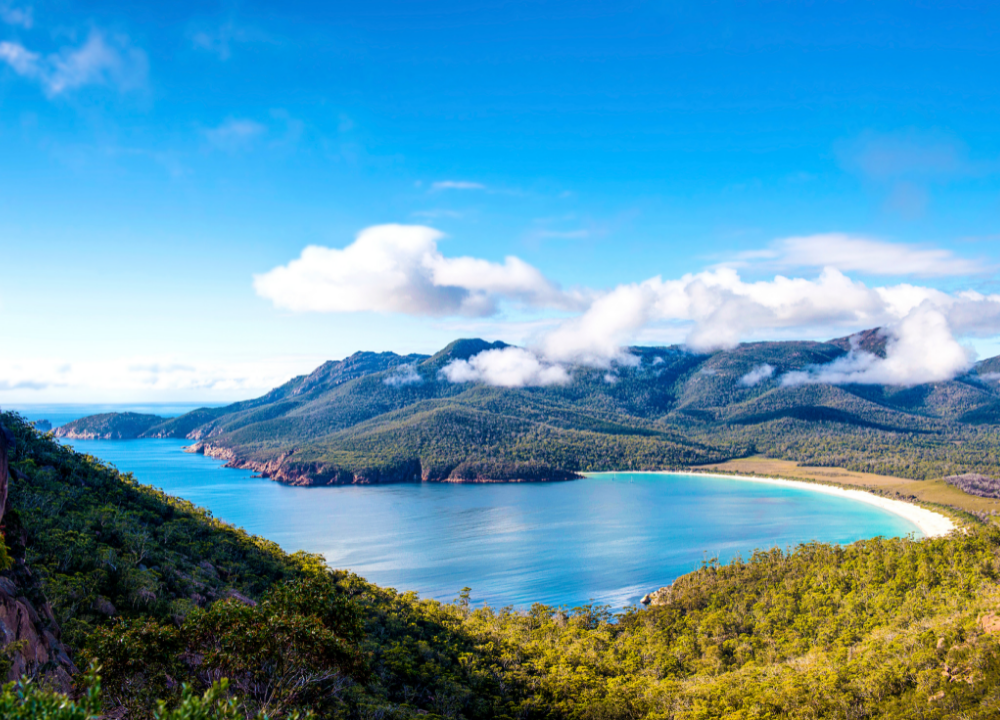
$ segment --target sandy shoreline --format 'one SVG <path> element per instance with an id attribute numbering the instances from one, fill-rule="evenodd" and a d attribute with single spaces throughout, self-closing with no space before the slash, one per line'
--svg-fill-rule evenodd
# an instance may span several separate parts
<path id="1" fill-rule="evenodd" d="M 941 514 L 910 503 L 878 496 L 863 490 L 851 489 L 828 485 L 779 478 L 739 475 L 732 475 L 720 473 L 654 471 L 618 471 L 622 474 L 662 474 L 710 477 L 780 485 L 852 499 L 882 508 L 913 523 L 925 537 L 940 537 L 948 534 L 956 529 L 954 522 L 949 518 Z M 610 473 L 583 473 L 587 475 L 605 475 Z"/>

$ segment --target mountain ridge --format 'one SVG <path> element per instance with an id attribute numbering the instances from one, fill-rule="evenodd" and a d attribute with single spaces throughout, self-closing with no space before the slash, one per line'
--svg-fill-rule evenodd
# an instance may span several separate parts
<path id="1" fill-rule="evenodd" d="M 459 339 L 433 355 L 358 352 L 340 361 L 331 361 L 254 399 L 219 408 L 204 408 L 136 430 L 135 437 L 179 437 L 194 441 L 191 449 L 282 482 L 303 485 L 400 482 L 495 482 L 565 480 L 593 470 L 672 470 L 755 454 L 921 479 L 969 472 L 1000 473 L 1000 390 L 993 374 L 1000 361 L 991 357 L 952 381 L 913 386 L 804 384 L 788 385 L 781 380 L 785 374 L 823 365 L 853 352 L 885 353 L 885 337 L 878 328 L 828 342 L 798 341 L 747 343 L 711 353 L 694 353 L 681 346 L 628 348 L 636 362 L 607 369 L 573 368 L 571 383 L 541 387 L 497 387 L 479 383 L 451 382 L 440 372 L 448 363 L 510 346 L 476 339 Z M 77 434 L 114 419 L 98 416 L 70 423 Z"/>

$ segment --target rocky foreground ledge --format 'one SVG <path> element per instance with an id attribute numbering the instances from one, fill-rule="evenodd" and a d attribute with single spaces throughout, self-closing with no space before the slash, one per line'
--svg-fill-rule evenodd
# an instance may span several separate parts
<path id="1" fill-rule="evenodd" d="M 304 487 L 321 486 L 387 484 L 432 482 L 464 484 L 515 483 L 528 482 L 557 482 L 582 479 L 582 474 L 551 467 L 538 462 L 467 461 L 455 464 L 434 466 L 426 465 L 416 458 L 389 466 L 349 468 L 332 463 L 299 459 L 293 449 L 266 461 L 241 456 L 231 448 L 200 441 L 183 449 L 187 452 L 201 454 L 225 461 L 225 467 L 249 470 L 260 476 L 285 484 Z"/>

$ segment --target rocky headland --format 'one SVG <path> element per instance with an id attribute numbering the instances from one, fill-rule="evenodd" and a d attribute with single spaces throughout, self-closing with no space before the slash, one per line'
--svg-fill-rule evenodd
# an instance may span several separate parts
<path id="1" fill-rule="evenodd" d="M 68 423 L 55 429 L 54 433 L 57 438 L 90 440 L 95 439 L 134 439 L 138 438 L 155 426 L 164 422 L 165 418 L 155 415 L 126 412 L 124 413 L 107 413 L 90 416 Z"/>
<path id="2" fill-rule="evenodd" d="M 226 467 L 249 470 L 262 477 L 286 484 L 305 487 L 314 486 L 359 485 L 432 482 L 470 484 L 571 481 L 582 478 L 581 474 L 530 462 L 516 462 L 504 463 L 467 461 L 453 466 L 425 466 L 417 459 L 391 466 L 350 469 L 333 464 L 313 461 L 297 461 L 294 449 L 271 459 L 253 459 L 242 457 L 231 448 L 200 441 L 186 447 L 184 451 L 224 460 Z"/>

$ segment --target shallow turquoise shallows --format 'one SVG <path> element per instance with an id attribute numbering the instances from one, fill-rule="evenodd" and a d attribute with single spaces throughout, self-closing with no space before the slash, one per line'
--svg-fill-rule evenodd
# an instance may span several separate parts
<path id="1" fill-rule="evenodd" d="M 725 561 L 739 553 L 746 557 L 756 548 L 787 547 L 812 540 L 845 544 L 864 537 L 920 534 L 914 525 L 875 506 L 801 489 L 728 479 L 667 474 L 603 474 L 572 482 L 478 485 L 427 484 L 298 488 L 251 476 L 249 472 L 223 468 L 220 461 L 181 452 L 184 440 L 92 441 L 72 441 L 73 447 L 110 462 L 140 480 L 209 509 L 216 517 L 279 543 L 285 550 L 321 552 L 334 567 L 350 569 L 378 584 L 419 592 L 421 596 L 448 600 L 470 585 L 474 602 L 525 607 L 535 602 L 572 607 L 592 601 L 621 608 L 716 556 Z"/>

